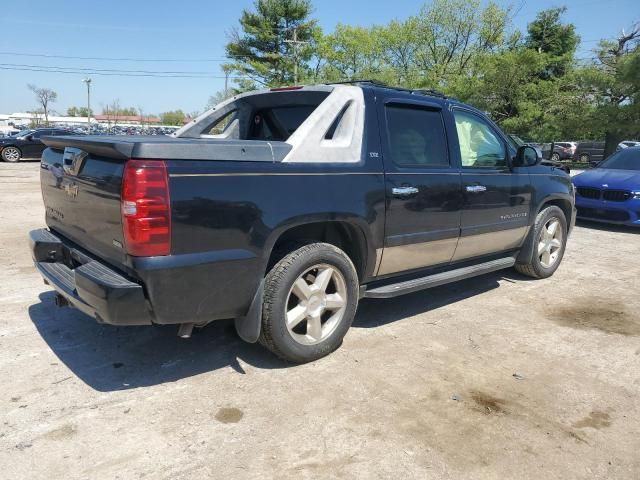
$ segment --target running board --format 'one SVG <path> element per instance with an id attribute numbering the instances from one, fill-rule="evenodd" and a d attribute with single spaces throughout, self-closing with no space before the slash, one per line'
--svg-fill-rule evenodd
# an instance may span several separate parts
<path id="1" fill-rule="evenodd" d="M 388 298 L 406 294 L 477 276 L 513 266 L 516 262 L 514 257 L 507 257 L 479 264 L 452 270 L 419 278 L 382 286 L 366 290 L 363 296 L 370 298 Z"/>

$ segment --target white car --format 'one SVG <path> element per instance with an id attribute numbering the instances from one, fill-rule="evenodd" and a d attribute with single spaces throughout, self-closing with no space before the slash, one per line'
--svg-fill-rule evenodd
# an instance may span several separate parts
<path id="1" fill-rule="evenodd" d="M 618 145 L 616 149 L 618 151 L 626 148 L 640 146 L 640 141 L 623 141 L 618 144 Z"/>

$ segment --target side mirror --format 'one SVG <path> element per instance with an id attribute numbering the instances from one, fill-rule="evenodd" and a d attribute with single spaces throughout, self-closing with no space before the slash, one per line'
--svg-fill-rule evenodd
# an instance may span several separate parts
<path id="1" fill-rule="evenodd" d="M 27 135 L 25 138 L 26 141 L 32 141 L 33 137 L 32 135 Z"/>
<path id="2" fill-rule="evenodd" d="M 526 167 L 533 166 L 539 164 L 542 159 L 539 155 L 537 150 L 533 147 L 528 145 L 524 145 L 519 147 L 515 159 L 514 166 Z"/>

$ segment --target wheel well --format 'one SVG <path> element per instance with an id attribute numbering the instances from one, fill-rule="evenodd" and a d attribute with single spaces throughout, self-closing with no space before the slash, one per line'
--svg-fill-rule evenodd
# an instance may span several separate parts
<path id="1" fill-rule="evenodd" d="M 12 147 L 15 148 L 22 154 L 22 152 L 20 148 L 18 146 L 14 145 L 5 145 L 0 148 L 0 151 L 3 151 L 4 149 Z"/>
<path id="2" fill-rule="evenodd" d="M 277 240 L 270 254 L 267 270 L 269 269 L 289 252 L 305 244 L 320 242 L 332 244 L 344 251 L 354 264 L 359 278 L 363 277 L 366 266 L 367 253 L 365 237 L 360 228 L 349 223 L 337 221 L 326 221 L 306 224 L 294 227 L 284 232 Z"/>
<path id="3" fill-rule="evenodd" d="M 547 207 L 551 205 L 559 207 L 564 213 L 568 228 L 571 220 L 572 210 L 571 204 L 568 200 L 558 199 L 553 199 L 545 202 L 539 209 L 538 213 Z"/>

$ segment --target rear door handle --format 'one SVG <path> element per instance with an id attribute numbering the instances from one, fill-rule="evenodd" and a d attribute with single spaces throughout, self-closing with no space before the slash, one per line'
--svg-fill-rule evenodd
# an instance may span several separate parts
<path id="1" fill-rule="evenodd" d="M 487 187 L 480 185 L 467 185 L 466 187 L 466 191 L 470 193 L 479 193 L 487 191 Z"/>
<path id="2" fill-rule="evenodd" d="M 415 187 L 409 186 L 404 186 L 402 187 L 393 187 L 392 190 L 392 194 L 397 197 L 404 197 L 417 194 L 419 191 L 419 189 Z"/>

